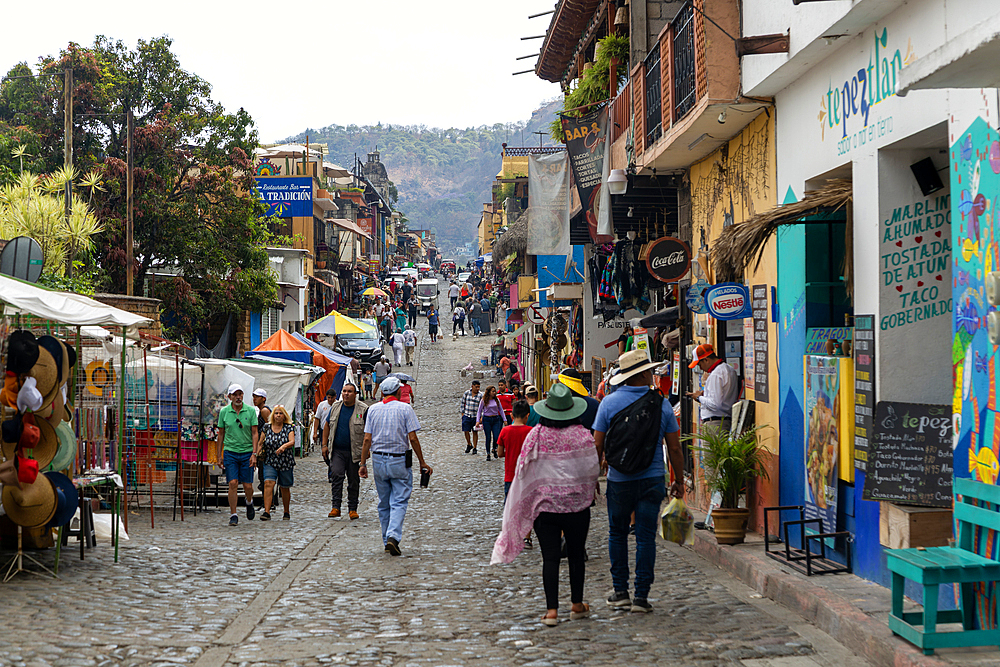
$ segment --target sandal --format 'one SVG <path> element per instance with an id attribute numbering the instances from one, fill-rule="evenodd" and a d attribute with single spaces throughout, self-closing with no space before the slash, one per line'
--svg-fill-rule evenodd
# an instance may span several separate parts
<path id="1" fill-rule="evenodd" d="M 541 618 L 540 621 L 543 625 L 550 627 L 554 627 L 558 625 L 559 621 L 558 617 L 549 617 L 546 615 Z"/>
<path id="2" fill-rule="evenodd" d="M 579 611 L 579 612 L 571 610 L 570 615 L 570 620 L 578 620 L 583 619 L 589 617 L 591 611 L 589 605 L 586 603 L 582 603 L 584 608 L 583 611 Z"/>

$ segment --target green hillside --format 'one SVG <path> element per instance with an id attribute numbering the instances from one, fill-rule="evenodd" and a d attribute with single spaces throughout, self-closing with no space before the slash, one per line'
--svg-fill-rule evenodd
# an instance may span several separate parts
<path id="1" fill-rule="evenodd" d="M 409 218 L 411 228 L 430 228 L 436 231 L 439 241 L 448 246 L 474 240 L 483 202 L 491 201 L 490 187 L 501 166 L 501 144 L 506 141 L 512 147 L 527 145 L 537 145 L 539 137 L 532 132 L 546 130 L 560 104 L 555 100 L 535 110 L 528 121 L 460 129 L 377 124 L 373 126 L 333 125 L 317 130 L 310 129 L 288 140 L 302 143 L 308 133 L 310 143 L 327 143 L 330 161 L 350 168 L 356 155 L 363 162 L 368 152 L 377 147 L 399 194 L 398 208 Z M 543 138 L 545 145 L 551 144 L 546 134 Z"/>

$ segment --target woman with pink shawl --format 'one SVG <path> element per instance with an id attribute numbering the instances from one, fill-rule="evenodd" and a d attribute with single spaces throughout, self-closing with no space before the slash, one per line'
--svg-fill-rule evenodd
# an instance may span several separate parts
<path id="1" fill-rule="evenodd" d="M 565 536 L 571 591 L 571 620 L 586 618 L 591 610 L 583 600 L 585 565 L 585 544 L 590 522 L 590 512 L 600 467 L 594 440 L 589 430 L 580 424 L 580 418 L 588 406 L 583 399 L 574 397 L 571 390 L 561 383 L 552 387 L 545 402 L 536 403 L 534 407 L 541 420 L 524 441 L 504 508 L 503 527 L 494 547 L 491 564 L 512 562 L 524 547 L 524 537 L 534 528 L 543 557 L 543 585 L 548 610 L 540 622 L 548 626 L 558 625 L 558 584 L 562 536 Z"/>

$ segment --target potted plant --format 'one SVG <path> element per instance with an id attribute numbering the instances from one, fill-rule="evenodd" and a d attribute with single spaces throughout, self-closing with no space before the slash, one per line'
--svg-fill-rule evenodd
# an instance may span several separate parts
<path id="1" fill-rule="evenodd" d="M 701 463 L 709 491 L 721 494 L 721 506 L 712 511 L 716 539 L 719 544 L 739 544 L 744 542 L 750 509 L 738 507 L 740 496 L 746 493 L 749 482 L 756 478 L 768 478 L 763 452 L 757 441 L 757 431 L 764 426 L 755 426 L 734 437 L 726 430 L 709 428 L 702 433 L 689 436 L 688 439 L 701 441 L 700 445 L 692 445 L 693 450 L 702 454 Z"/>

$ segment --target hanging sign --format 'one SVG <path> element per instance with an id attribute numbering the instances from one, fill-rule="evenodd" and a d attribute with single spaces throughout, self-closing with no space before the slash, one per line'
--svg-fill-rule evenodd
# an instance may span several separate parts
<path id="1" fill-rule="evenodd" d="M 691 261 L 691 254 L 688 245 L 682 240 L 672 237 L 662 237 L 649 245 L 646 260 L 647 269 L 654 277 L 662 282 L 669 283 L 676 282 L 689 272 Z"/>
<path id="2" fill-rule="evenodd" d="M 708 314 L 719 320 L 726 320 L 743 319 L 752 315 L 750 295 L 747 286 L 736 283 L 719 283 L 706 290 L 704 298 Z"/>
<path id="3" fill-rule="evenodd" d="M 544 324 L 546 317 L 542 311 L 542 308 L 537 301 L 524 310 L 528 322 L 539 325 Z"/>
<path id="4" fill-rule="evenodd" d="M 648 332 L 646 328 L 636 327 L 633 331 L 636 349 L 645 352 L 648 360 L 651 358 L 649 349 Z"/>
<path id="5" fill-rule="evenodd" d="M 671 374 L 671 395 L 678 396 L 680 387 L 680 371 L 681 359 L 679 350 L 675 350 L 672 355 Z"/>
<path id="6" fill-rule="evenodd" d="M 609 243 L 614 237 L 597 236 L 597 226 L 598 208 L 603 179 L 608 116 L 608 106 L 580 117 L 560 116 L 573 175 L 584 215 L 572 220 L 586 219 L 587 233 L 593 243 Z M 583 234 L 570 234 L 578 239 Z"/>
<path id="7" fill-rule="evenodd" d="M 265 217 L 270 216 L 281 218 L 302 217 L 313 217 L 313 178 L 308 176 L 300 177 L 289 177 L 276 176 L 272 177 L 256 177 L 256 181 L 259 199 L 269 207 Z"/>
<path id="8" fill-rule="evenodd" d="M 710 286 L 707 282 L 700 278 L 688 288 L 685 300 L 688 307 L 692 312 L 699 314 L 707 314 L 704 298 L 704 293 Z"/>

